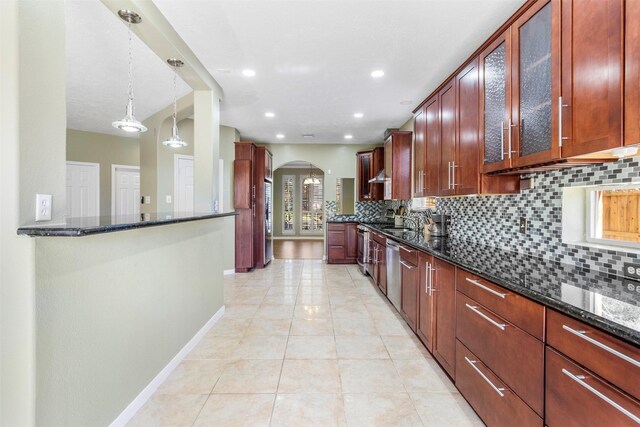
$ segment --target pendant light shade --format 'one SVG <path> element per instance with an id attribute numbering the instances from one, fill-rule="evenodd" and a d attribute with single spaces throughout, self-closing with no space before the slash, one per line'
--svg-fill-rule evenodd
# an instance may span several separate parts
<path id="1" fill-rule="evenodd" d="M 174 148 L 179 148 L 184 147 L 188 145 L 188 143 L 180 138 L 178 131 L 177 122 L 177 69 L 185 64 L 180 60 L 171 58 L 166 61 L 174 68 L 173 89 L 174 93 L 173 110 L 173 121 L 172 132 L 171 137 L 163 141 L 162 144 L 169 147 Z"/>
<path id="2" fill-rule="evenodd" d="M 140 23 L 143 19 L 137 13 L 123 9 L 118 12 L 119 16 L 128 23 L 128 59 L 129 63 L 128 80 L 128 98 L 125 117 L 120 120 L 112 122 L 113 127 L 129 132 L 146 132 L 148 128 L 135 118 L 134 113 L 134 107 L 133 103 L 134 99 L 133 92 L 133 81 L 132 83 L 133 71 L 132 40 L 131 25 Z"/>

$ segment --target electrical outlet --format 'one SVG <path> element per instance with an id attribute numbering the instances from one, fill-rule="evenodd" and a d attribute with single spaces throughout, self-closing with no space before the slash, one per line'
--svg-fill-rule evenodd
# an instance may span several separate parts
<path id="1" fill-rule="evenodd" d="M 151 202 L 151 196 L 144 196 L 143 199 L 143 203 L 146 204 L 150 204 Z"/>
<path id="2" fill-rule="evenodd" d="M 527 227 L 527 219 L 525 216 L 521 216 L 523 217 L 520 217 L 519 229 L 520 233 L 526 233 Z"/>
<path id="3" fill-rule="evenodd" d="M 624 270 L 623 275 L 628 278 L 635 280 L 640 280 L 640 264 L 633 263 L 629 263 L 625 262 L 624 265 Z"/>
<path id="4" fill-rule="evenodd" d="M 36 194 L 36 208 L 35 221 L 50 221 L 52 217 L 52 195 L 48 194 Z"/>
<path id="5" fill-rule="evenodd" d="M 166 195 L 165 198 L 165 202 L 168 204 L 172 203 L 172 196 L 170 195 Z"/>

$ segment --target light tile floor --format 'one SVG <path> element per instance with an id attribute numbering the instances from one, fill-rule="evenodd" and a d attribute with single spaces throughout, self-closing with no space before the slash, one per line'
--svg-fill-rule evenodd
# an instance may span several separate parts
<path id="1" fill-rule="evenodd" d="M 446 426 L 482 426 L 482 423 L 398 314 L 376 287 L 353 266 L 336 266 L 313 260 L 275 260 L 267 269 L 224 277 L 226 313 L 130 422 L 130 426 Z"/>

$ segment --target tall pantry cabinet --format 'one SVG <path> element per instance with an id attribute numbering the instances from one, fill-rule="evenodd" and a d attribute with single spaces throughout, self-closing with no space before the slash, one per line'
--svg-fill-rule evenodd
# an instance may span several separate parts
<path id="1" fill-rule="evenodd" d="M 272 154 L 264 147 L 257 146 L 252 142 L 243 142 L 235 142 L 234 179 L 234 208 L 237 212 L 235 227 L 235 266 L 236 272 L 248 272 L 255 268 L 264 268 L 270 260 L 272 253 L 269 221 L 272 221 L 271 212 L 272 195 L 270 191 L 272 179 Z"/>

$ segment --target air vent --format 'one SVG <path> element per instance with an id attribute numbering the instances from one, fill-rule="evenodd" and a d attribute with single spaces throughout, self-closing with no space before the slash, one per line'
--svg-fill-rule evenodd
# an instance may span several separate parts
<path id="1" fill-rule="evenodd" d="M 314 134 L 302 134 L 303 139 L 304 138 L 309 138 L 307 139 L 314 138 Z"/>

